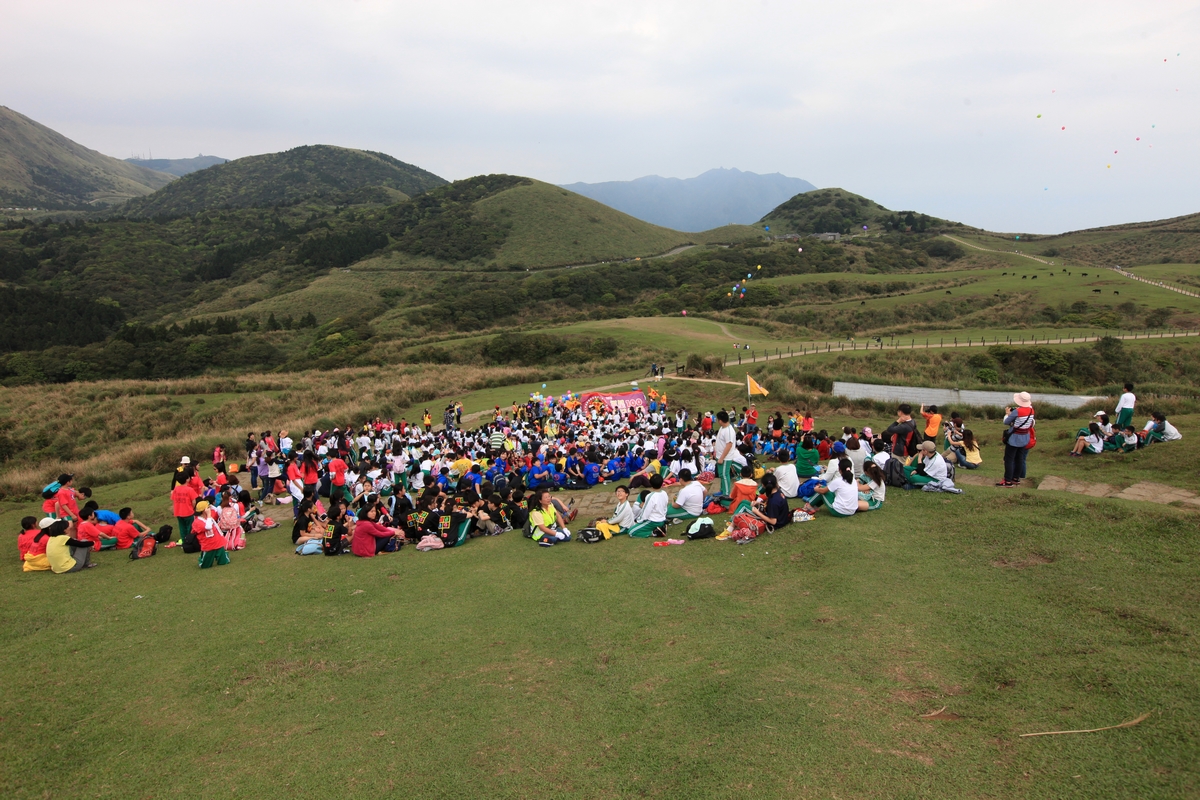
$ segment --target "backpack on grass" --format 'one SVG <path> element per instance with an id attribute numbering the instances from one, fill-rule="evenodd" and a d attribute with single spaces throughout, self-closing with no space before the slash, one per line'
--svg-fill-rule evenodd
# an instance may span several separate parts
<path id="1" fill-rule="evenodd" d="M 136 537 L 131 548 L 129 556 L 131 560 L 136 560 L 149 557 L 155 555 L 158 543 L 154 535 L 147 533 Z"/>
<path id="2" fill-rule="evenodd" d="M 157 543 L 163 544 L 168 542 L 172 539 L 174 532 L 174 528 L 170 525 L 163 525 L 158 530 L 153 537 Z"/>
<path id="3" fill-rule="evenodd" d="M 693 522 L 689 527 L 686 533 L 686 538 L 690 540 L 695 540 L 715 537 L 716 533 L 714 525 L 710 517 L 701 517 Z"/>
<path id="4" fill-rule="evenodd" d="M 885 464 L 883 470 L 886 485 L 892 487 L 901 487 L 907 484 L 907 478 L 904 472 L 903 466 L 898 458 L 892 456 Z"/>

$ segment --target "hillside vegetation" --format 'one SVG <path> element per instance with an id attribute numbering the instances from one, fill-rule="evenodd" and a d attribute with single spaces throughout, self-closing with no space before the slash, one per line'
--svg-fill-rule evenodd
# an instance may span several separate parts
<path id="1" fill-rule="evenodd" d="M 894 212 L 871 200 L 839 188 L 828 188 L 799 194 L 780 205 L 763 217 L 759 224 L 770 226 L 772 234 L 837 232 L 847 234 L 862 230 L 864 225 L 873 230 L 908 230 L 923 232 L 930 228 L 956 224 L 911 211 Z"/>
<path id="2" fill-rule="evenodd" d="M 363 202 L 396 202 L 445 184 L 444 179 L 384 154 L 325 145 L 301 146 L 284 152 L 243 158 L 191 173 L 151 196 L 127 204 L 122 210 L 126 216 L 138 218 L 188 215 L 211 209 L 289 206 L 305 200 L 319 200 L 329 205 Z"/>
<path id="3" fill-rule="evenodd" d="M 146 195 L 171 183 L 174 176 L 122 161 L 91 150 L 9 108 L 0 106 L 0 206 L 34 207 L 61 210 L 76 210 L 120 203 L 135 197 Z"/>
<path id="4" fill-rule="evenodd" d="M 174 159 L 142 159 L 134 158 L 124 159 L 129 163 L 180 177 L 211 166 L 227 163 L 228 159 L 212 156 L 200 155 L 194 158 Z"/>

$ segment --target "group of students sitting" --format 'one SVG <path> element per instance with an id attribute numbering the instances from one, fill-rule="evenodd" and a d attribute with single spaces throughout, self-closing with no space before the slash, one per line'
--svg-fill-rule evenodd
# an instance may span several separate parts
<path id="1" fill-rule="evenodd" d="M 1094 420 L 1085 428 L 1078 431 L 1077 438 L 1069 455 L 1073 457 L 1081 457 L 1088 454 L 1100 454 L 1106 452 L 1131 452 L 1154 443 L 1179 440 L 1183 437 L 1162 412 L 1155 411 L 1140 431 L 1131 424 L 1120 425 L 1111 423 L 1107 412 L 1097 411 Z"/>
<path id="2" fill-rule="evenodd" d="M 42 517 L 26 516 L 21 521 L 21 531 L 18 537 L 18 550 L 23 570 L 28 572 L 47 571 L 58 573 L 76 572 L 96 565 L 90 556 L 101 550 L 123 550 L 132 548 L 139 537 L 149 534 L 151 529 L 134 517 L 133 508 L 125 507 L 116 512 L 99 508 L 89 488 L 74 489 L 74 475 L 63 474 L 43 489 Z M 83 507 L 79 506 L 80 497 L 85 501 Z"/>

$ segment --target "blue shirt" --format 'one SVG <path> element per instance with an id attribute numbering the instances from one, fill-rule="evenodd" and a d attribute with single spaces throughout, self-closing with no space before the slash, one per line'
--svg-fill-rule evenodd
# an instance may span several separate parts
<path id="1" fill-rule="evenodd" d="M 585 479 L 589 486 L 595 485 L 599 482 L 600 478 L 601 469 L 599 464 L 592 462 L 586 465 L 583 469 L 583 472 Z"/>
<path id="2" fill-rule="evenodd" d="M 119 515 L 115 512 L 107 510 L 95 510 L 95 516 L 98 522 L 110 525 L 115 525 L 120 519 Z"/>

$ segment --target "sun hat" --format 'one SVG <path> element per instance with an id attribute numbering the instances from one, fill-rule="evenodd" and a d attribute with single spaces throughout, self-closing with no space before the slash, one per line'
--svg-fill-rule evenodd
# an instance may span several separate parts
<path id="1" fill-rule="evenodd" d="M 39 521 L 38 525 L 39 529 L 45 530 L 52 525 L 58 521 L 52 517 L 44 517 Z"/>
<path id="2" fill-rule="evenodd" d="M 1031 395 L 1027 392 L 1021 392 L 1013 394 L 1013 402 L 1019 407 L 1032 407 L 1032 400 Z"/>
<path id="3" fill-rule="evenodd" d="M 1099 410 L 1095 412 L 1094 417 L 1100 417 L 1105 415 L 1108 413 L 1104 410 Z"/>
<path id="4" fill-rule="evenodd" d="M 187 465 L 191 463 L 191 458 L 185 455 L 181 457 L 180 462 L 181 465 Z"/>

